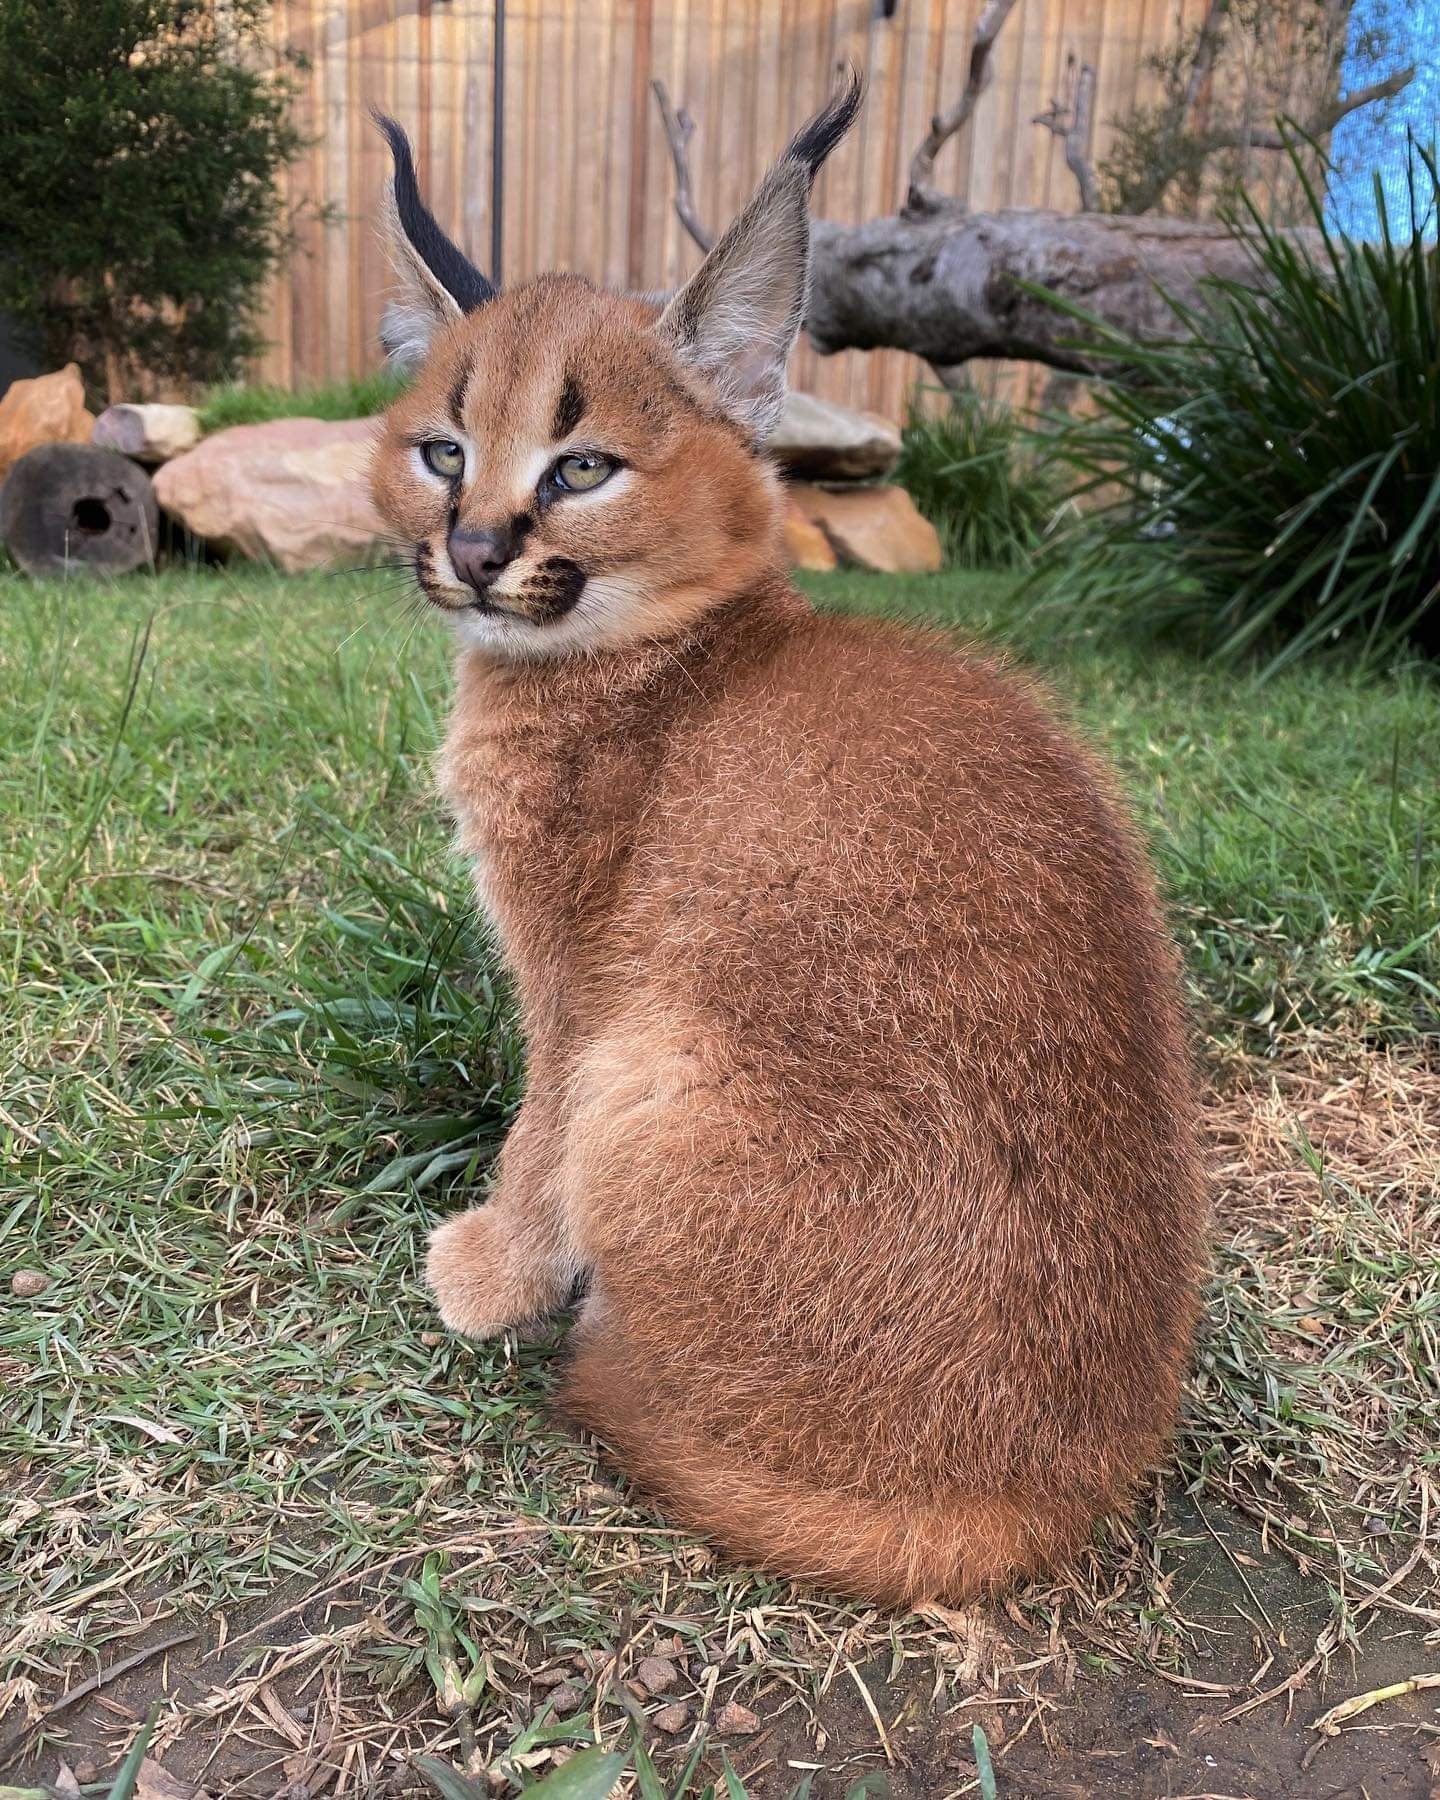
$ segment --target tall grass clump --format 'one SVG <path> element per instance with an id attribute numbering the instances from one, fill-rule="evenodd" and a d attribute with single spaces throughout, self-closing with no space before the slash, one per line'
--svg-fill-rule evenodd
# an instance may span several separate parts
<path id="1" fill-rule="evenodd" d="M 1082 517 L 1041 574 L 1047 594 L 1084 610 L 1183 625 L 1221 660 L 1258 654 L 1265 674 L 1325 644 L 1343 639 L 1363 663 L 1387 659 L 1403 649 L 1440 656 L 1440 265 L 1433 237 L 1440 200 L 1440 174 L 1433 155 L 1412 146 L 1409 176 L 1414 228 L 1393 236 L 1381 183 L 1375 184 L 1383 230 L 1379 242 L 1353 241 L 1335 230 L 1297 155 L 1291 155 L 1309 203 L 1313 230 L 1296 234 L 1269 225 L 1249 203 L 1229 221 L 1250 251 L 1254 275 L 1246 281 L 1212 278 L 1194 306 L 1174 302 L 1184 340 L 1149 346 L 1126 338 L 1079 308 L 1065 307 L 1103 342 L 1115 378 L 1096 383 L 1090 414 L 1056 424 L 1048 453 L 1068 474 Z"/>
<path id="2" fill-rule="evenodd" d="M 903 450 L 895 475 L 939 533 L 948 565 L 963 569 L 1013 569 L 1028 565 L 1057 508 L 1054 482 L 1039 471 L 1025 444 L 1023 429 L 1009 408 L 973 392 L 952 393 L 947 410 L 930 416 L 914 403 L 903 436 Z"/>

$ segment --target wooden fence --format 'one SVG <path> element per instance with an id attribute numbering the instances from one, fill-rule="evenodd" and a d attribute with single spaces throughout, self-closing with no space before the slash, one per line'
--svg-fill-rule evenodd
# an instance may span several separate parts
<path id="1" fill-rule="evenodd" d="M 818 181 L 815 211 L 847 222 L 894 210 L 903 197 L 909 160 L 933 113 L 962 89 L 979 0 L 509 0 L 506 9 L 503 275 L 508 283 L 550 267 L 572 268 L 606 284 L 646 289 L 673 285 L 695 266 L 699 254 L 674 217 L 670 158 L 649 83 L 658 75 L 697 121 L 691 152 L 698 210 L 720 224 L 737 209 L 791 130 L 830 90 L 838 62 L 850 57 L 867 72 L 871 92 L 860 125 Z M 275 282 L 265 317 L 270 348 L 256 378 L 294 385 L 360 372 L 377 363 L 376 326 L 390 278 L 373 226 L 387 160 L 366 112 L 374 104 L 394 113 L 413 134 L 424 187 L 436 216 L 483 268 L 489 258 L 494 0 L 274 0 L 274 37 L 307 55 L 299 122 L 313 142 L 288 175 L 288 201 L 302 211 L 297 250 Z M 1061 86 L 1070 55 L 1096 67 L 1095 150 L 1103 155 L 1109 124 L 1151 89 L 1147 58 L 1203 9 L 1197 0 L 1023 0 L 998 40 L 994 81 L 966 132 L 940 154 L 935 184 L 984 210 L 1009 205 L 1075 206 L 1075 187 L 1055 136 L 1031 122 Z M 820 359 L 806 347 L 797 354 L 794 380 L 814 392 L 898 418 L 925 366 L 891 351 Z"/>

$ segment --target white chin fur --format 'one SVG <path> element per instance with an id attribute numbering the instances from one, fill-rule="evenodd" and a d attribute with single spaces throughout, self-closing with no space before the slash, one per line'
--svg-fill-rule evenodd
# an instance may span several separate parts
<path id="1" fill-rule="evenodd" d="M 452 616 L 457 637 L 462 645 L 505 660 L 531 660 L 587 653 L 618 644 L 632 637 L 637 615 L 643 611 L 645 593 L 633 580 L 622 575 L 593 577 L 587 583 L 573 609 L 549 623 L 536 623 L 503 614 L 467 611 Z"/>

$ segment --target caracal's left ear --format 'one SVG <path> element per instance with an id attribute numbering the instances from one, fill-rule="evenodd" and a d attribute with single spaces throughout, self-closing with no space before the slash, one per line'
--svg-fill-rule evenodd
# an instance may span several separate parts
<path id="1" fill-rule="evenodd" d="M 371 115 L 390 146 L 395 171 L 387 190 L 381 225 L 386 249 L 398 280 L 399 292 L 386 306 L 380 329 L 381 342 L 393 364 L 405 371 L 420 364 L 437 330 L 495 297 L 496 289 L 442 230 L 420 195 L 409 140 L 399 123 L 377 111 Z"/>
<path id="2" fill-rule="evenodd" d="M 655 329 L 684 361 L 703 377 L 727 413 L 762 443 L 777 419 L 785 394 L 785 366 L 803 320 L 807 298 L 810 248 L 808 201 L 815 174 L 852 122 L 862 101 L 863 80 L 853 68 L 844 86 L 796 136 L 743 211 L 710 252 L 698 271 L 667 305 Z"/>

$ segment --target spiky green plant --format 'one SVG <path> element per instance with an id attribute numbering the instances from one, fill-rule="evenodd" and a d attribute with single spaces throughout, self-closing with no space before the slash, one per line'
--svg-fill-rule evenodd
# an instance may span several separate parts
<path id="1" fill-rule="evenodd" d="M 1365 662 L 1387 659 L 1404 646 L 1440 655 L 1440 262 L 1431 236 L 1440 207 L 1440 174 L 1433 155 L 1415 147 L 1409 164 L 1413 229 L 1395 236 L 1377 179 L 1383 235 L 1376 243 L 1355 242 L 1335 230 L 1298 154 L 1293 161 L 1311 210 L 1313 231 L 1301 235 L 1270 226 L 1252 205 L 1230 221 L 1251 252 L 1253 280 L 1210 279 L 1199 303 L 1174 304 L 1184 339 L 1149 346 L 1123 336 L 1079 308 L 1064 306 L 1096 337 L 1117 378 L 1096 384 L 1094 413 L 1059 423 L 1047 441 L 1050 459 L 1067 469 L 1084 517 L 1049 559 L 1041 582 L 1052 598 L 1162 623 L 1182 621 L 1221 659 L 1259 654 L 1265 674 L 1342 637 Z"/>
<path id="2" fill-rule="evenodd" d="M 914 403 L 904 433 L 904 448 L 895 475 L 939 533 L 949 566 L 965 569 L 1026 567 L 1055 514 L 1057 499 L 1054 482 L 1039 471 L 1025 444 L 1023 430 L 1010 409 L 973 392 L 954 393 L 940 415 L 927 414 Z"/>

